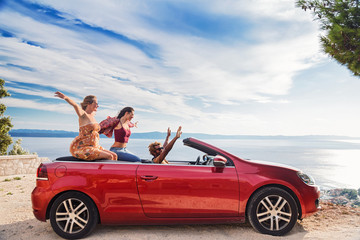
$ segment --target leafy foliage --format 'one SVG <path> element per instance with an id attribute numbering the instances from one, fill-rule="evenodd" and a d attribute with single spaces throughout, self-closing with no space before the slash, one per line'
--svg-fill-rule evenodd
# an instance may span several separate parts
<path id="1" fill-rule="evenodd" d="M 21 147 L 21 145 L 22 139 L 20 138 L 18 139 L 17 139 L 11 151 L 9 151 L 8 155 L 26 155 L 37 154 L 35 153 L 31 153 L 27 150 Z"/>
<path id="2" fill-rule="evenodd" d="M 347 67 L 356 76 L 360 76 L 360 17 L 359 0 L 297 0 L 296 6 L 302 8 L 304 11 L 311 10 L 315 20 L 320 21 L 322 30 L 326 31 L 326 36 L 321 36 L 320 39 L 324 52 L 328 54 L 339 62 Z"/>
<path id="3" fill-rule="evenodd" d="M 353 200 L 357 199 L 358 192 L 354 189 L 343 189 L 340 195 L 346 196 L 348 199 Z"/>
<path id="4" fill-rule="evenodd" d="M 11 121 L 10 117 L 5 117 L 4 114 L 6 110 L 6 106 L 5 105 L 1 103 L 0 106 L 0 155 L 6 155 L 7 150 L 8 146 L 12 143 L 12 139 L 8 132 L 10 131 L 13 126 L 11 123 Z M 1 79 L 0 80 L 0 99 L 6 97 L 10 96 L 10 95 L 4 87 L 5 80 Z"/>

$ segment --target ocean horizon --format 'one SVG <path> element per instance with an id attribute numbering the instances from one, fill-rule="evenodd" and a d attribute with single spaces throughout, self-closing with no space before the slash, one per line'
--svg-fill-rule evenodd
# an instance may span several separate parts
<path id="1" fill-rule="evenodd" d="M 294 137 L 284 136 L 264 137 L 256 138 L 252 136 L 248 137 L 226 139 L 214 138 L 206 138 L 206 136 L 198 139 L 220 148 L 243 159 L 252 160 L 258 160 L 283 164 L 297 168 L 314 177 L 317 184 L 323 189 L 340 188 L 360 188 L 360 138 L 356 138 L 327 136 L 305 136 Z M 39 157 L 47 157 L 51 160 L 64 156 L 70 156 L 69 147 L 73 137 L 63 137 L 59 138 L 53 137 L 13 137 L 14 142 L 19 138 L 23 140 L 21 146 L 31 152 L 36 152 Z M 183 145 L 182 138 L 177 141 L 167 158 L 169 160 L 176 160 L 193 161 L 203 153 L 199 151 Z M 163 142 L 164 138 L 151 138 L 145 139 L 131 138 L 128 144 L 127 149 L 138 156 L 143 159 L 151 159 L 147 146 L 155 140 Z M 114 140 L 109 138 L 101 138 L 100 143 L 105 149 L 109 149 Z"/>
<path id="2" fill-rule="evenodd" d="M 218 134 L 196 133 L 183 133 L 182 136 L 184 138 L 191 137 L 207 139 L 271 139 L 275 138 L 277 139 L 284 138 L 286 139 L 291 138 L 295 138 L 328 139 L 356 139 L 360 140 L 360 137 L 356 137 L 335 135 L 315 135 L 311 134 L 305 135 L 230 135 Z M 11 129 L 9 133 L 11 137 L 55 137 L 62 138 L 75 137 L 78 135 L 78 131 L 53 130 L 41 129 Z M 133 132 L 131 136 L 132 139 L 153 139 L 165 137 L 167 133 L 165 132 L 154 131 L 150 132 Z M 100 138 L 108 138 L 104 135 L 100 134 Z"/>

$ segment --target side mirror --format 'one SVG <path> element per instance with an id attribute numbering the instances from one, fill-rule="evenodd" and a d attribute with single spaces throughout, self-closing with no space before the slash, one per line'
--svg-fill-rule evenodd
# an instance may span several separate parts
<path id="1" fill-rule="evenodd" d="M 220 155 L 216 155 L 214 159 L 213 158 L 213 163 L 215 167 L 222 168 L 224 168 L 227 162 L 227 159 L 224 157 Z"/>

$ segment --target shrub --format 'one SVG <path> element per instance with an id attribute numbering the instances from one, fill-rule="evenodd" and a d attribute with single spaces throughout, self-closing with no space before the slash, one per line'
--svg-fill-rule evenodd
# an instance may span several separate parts
<path id="1" fill-rule="evenodd" d="M 358 193 L 357 192 L 355 189 L 343 189 L 341 193 L 340 194 L 340 195 L 345 196 L 349 199 L 352 200 L 356 200 L 357 198 Z"/>
<path id="2" fill-rule="evenodd" d="M 12 150 L 7 154 L 10 155 L 24 155 L 37 154 L 35 153 L 31 153 L 27 150 L 22 148 L 21 145 L 22 139 L 20 138 L 16 140 L 15 145 L 14 143 Z"/>
<path id="3" fill-rule="evenodd" d="M 352 206 L 355 207 L 360 207 L 360 201 L 359 200 L 355 200 L 357 201 L 353 202 Z"/>

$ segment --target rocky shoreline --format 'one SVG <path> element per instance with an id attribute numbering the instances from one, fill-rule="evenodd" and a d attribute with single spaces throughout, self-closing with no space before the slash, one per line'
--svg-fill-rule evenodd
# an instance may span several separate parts
<path id="1" fill-rule="evenodd" d="M 342 188 L 335 188 L 337 189 L 333 189 L 325 190 L 321 191 L 321 198 L 322 202 L 336 204 L 334 205 L 338 205 L 350 207 L 360 208 L 360 187 L 358 190 L 354 189 Z"/>

